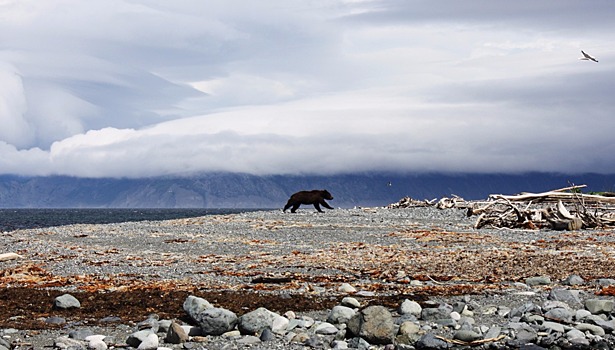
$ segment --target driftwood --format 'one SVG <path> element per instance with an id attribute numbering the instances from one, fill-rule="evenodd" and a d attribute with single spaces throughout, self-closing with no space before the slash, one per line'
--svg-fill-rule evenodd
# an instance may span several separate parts
<path id="1" fill-rule="evenodd" d="M 17 259 L 24 257 L 18 254 L 14 253 L 10 252 L 12 253 L 4 253 L 0 254 L 0 261 L 5 261 Z"/>
<path id="2" fill-rule="evenodd" d="M 462 198 L 453 194 L 451 198 L 445 197 L 440 199 L 424 200 L 416 200 L 409 197 L 403 197 L 399 202 L 388 205 L 388 209 L 419 207 L 433 207 L 441 209 L 458 208 L 467 209 L 467 217 L 477 216 L 474 227 L 478 229 L 485 227 L 522 229 L 539 229 L 572 230 L 615 227 L 615 194 L 595 195 L 578 193 L 577 191 L 587 185 L 578 185 L 539 193 L 523 193 L 516 195 L 491 194 L 486 201 L 466 201 Z"/>
<path id="3" fill-rule="evenodd" d="M 466 212 L 468 216 L 478 215 L 474 228 L 480 228 L 485 227 L 533 229 L 547 228 L 557 230 L 574 230 L 611 227 L 615 226 L 615 219 L 613 215 L 615 209 L 608 206 L 615 203 L 615 198 L 611 196 L 590 195 L 574 192 L 587 186 L 580 185 L 539 193 L 524 193 L 517 195 L 504 195 L 498 194 L 490 195 L 488 202 L 476 203 Z"/>
<path id="4" fill-rule="evenodd" d="M 399 202 L 388 205 L 386 208 L 389 209 L 410 208 L 415 207 L 434 207 L 439 209 L 460 208 L 467 209 L 468 202 L 462 198 L 453 194 L 451 198 L 443 197 L 439 200 L 435 198 L 431 200 L 415 200 L 410 197 L 406 197 L 402 198 Z"/>

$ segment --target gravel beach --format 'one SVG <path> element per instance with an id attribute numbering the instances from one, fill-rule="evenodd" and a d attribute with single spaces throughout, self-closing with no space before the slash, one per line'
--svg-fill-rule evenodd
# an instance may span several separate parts
<path id="1" fill-rule="evenodd" d="M 104 348 L 148 348 L 144 341 L 126 341 L 156 314 L 156 349 L 257 349 L 364 348 L 386 349 L 443 348 L 471 346 L 478 348 L 613 348 L 613 313 L 615 237 L 614 231 L 540 231 L 497 229 L 472 229 L 474 222 L 463 210 L 424 208 L 389 209 L 375 208 L 339 209 L 318 213 L 306 206 L 293 214 L 274 210 L 157 221 L 71 225 L 12 230 L 1 234 L 2 253 L 15 252 L 22 257 L 0 262 L 0 336 L 0 348 L 97 348 L 84 339 L 86 334 L 106 336 Z M 231 312 L 238 317 L 233 330 L 220 335 L 202 334 L 176 344 L 166 342 L 170 321 L 204 330 L 202 314 L 185 309 L 188 297 L 209 302 L 214 308 Z M 295 325 L 273 330 L 271 325 L 253 332 L 242 331 L 249 314 L 261 308 Z M 390 341 L 376 337 L 368 326 L 375 313 L 382 324 L 394 324 Z M 57 296 L 72 295 L 81 303 L 78 307 L 53 307 Z M 352 310 L 353 321 L 331 315 L 340 306 Z M 57 340 L 69 335 L 76 343 L 68 346 Z M 314 325 L 297 322 L 311 319 Z M 552 310 L 566 310 L 553 315 Z"/>

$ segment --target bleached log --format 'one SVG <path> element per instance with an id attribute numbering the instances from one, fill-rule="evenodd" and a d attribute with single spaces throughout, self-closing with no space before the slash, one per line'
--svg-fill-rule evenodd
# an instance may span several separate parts
<path id="1" fill-rule="evenodd" d="M 22 258 L 24 257 L 20 255 L 15 253 L 10 252 L 12 253 L 4 253 L 0 254 L 0 261 L 5 261 L 17 259 Z"/>

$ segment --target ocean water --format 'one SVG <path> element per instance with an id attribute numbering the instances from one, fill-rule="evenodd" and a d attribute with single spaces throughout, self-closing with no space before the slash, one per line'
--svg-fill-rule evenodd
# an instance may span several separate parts
<path id="1" fill-rule="evenodd" d="M 228 214 L 259 210 L 257 209 L 105 209 L 23 209 L 0 209 L 0 233 L 6 231 L 18 229 L 37 228 L 75 224 L 102 224 L 123 222 L 146 221 L 163 220 L 196 217 L 209 215 Z"/>

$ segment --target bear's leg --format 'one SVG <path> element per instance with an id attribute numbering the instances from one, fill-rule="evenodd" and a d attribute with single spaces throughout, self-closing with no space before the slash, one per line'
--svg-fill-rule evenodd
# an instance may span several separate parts
<path id="1" fill-rule="evenodd" d="M 313 204 L 315 205 L 314 206 L 317 210 L 317 211 L 322 213 L 324 211 L 322 211 L 318 202 L 317 202 Z"/>
<path id="2" fill-rule="evenodd" d="M 291 210 L 292 213 L 295 213 L 298 208 L 299 208 L 301 204 L 299 203 L 295 204 L 294 204 Z"/>
<path id="3" fill-rule="evenodd" d="M 293 203 L 289 200 L 285 206 L 284 205 L 283 212 L 284 212 L 289 208 L 291 207 Z"/>
<path id="4" fill-rule="evenodd" d="M 321 200 L 320 204 L 321 204 L 326 208 L 331 209 L 335 209 L 329 205 L 323 200 Z"/>

